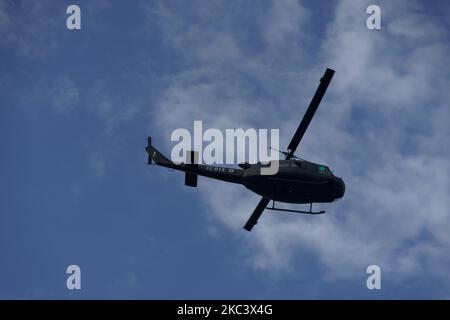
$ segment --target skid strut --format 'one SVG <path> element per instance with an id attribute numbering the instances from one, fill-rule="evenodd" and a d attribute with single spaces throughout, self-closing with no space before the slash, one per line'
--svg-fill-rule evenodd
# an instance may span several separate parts
<path id="1" fill-rule="evenodd" d="M 310 209 L 309 211 L 305 211 L 288 209 L 279 208 L 275 208 L 275 201 L 272 202 L 272 207 L 266 207 L 266 209 L 275 211 L 290 212 L 295 213 L 312 214 L 312 215 L 321 214 L 325 213 L 325 211 L 312 211 L 312 203 L 310 203 Z"/>

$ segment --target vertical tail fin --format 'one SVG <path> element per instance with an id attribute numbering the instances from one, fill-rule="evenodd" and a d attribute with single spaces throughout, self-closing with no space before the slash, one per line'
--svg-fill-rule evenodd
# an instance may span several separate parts
<path id="1" fill-rule="evenodd" d="M 147 146 L 145 149 L 148 154 L 148 159 L 147 163 L 149 164 L 156 163 L 156 164 L 172 168 L 176 167 L 177 165 L 160 153 L 157 149 L 152 146 L 152 141 L 151 137 L 148 137 Z"/>

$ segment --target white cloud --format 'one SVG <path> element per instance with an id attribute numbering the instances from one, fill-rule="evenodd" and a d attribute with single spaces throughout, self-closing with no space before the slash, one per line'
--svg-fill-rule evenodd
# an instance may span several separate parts
<path id="1" fill-rule="evenodd" d="M 126 98 L 126 95 L 120 92 L 115 91 L 114 86 L 110 81 L 102 80 L 96 80 L 90 89 L 85 100 L 86 108 L 92 112 L 101 122 L 103 124 L 104 132 L 109 135 L 117 131 L 118 127 L 135 119 L 138 108 L 142 107 L 140 102 L 131 97 Z"/>
<path id="2" fill-rule="evenodd" d="M 2 4 L 0 11 L 4 14 L 0 14 L 0 31 L 2 31 L 2 36 L 0 39 L 0 45 L 6 46 L 9 50 L 17 53 L 18 57 L 25 57 L 32 60 L 45 58 L 51 52 L 57 49 L 59 45 L 56 40 L 57 34 L 64 30 L 64 25 L 60 24 L 58 19 L 46 19 L 45 17 L 51 16 L 58 17 L 59 15 L 56 11 L 58 7 L 50 4 L 50 1 L 38 1 L 40 2 L 26 0 L 20 3 L 7 2 Z"/>
<path id="3" fill-rule="evenodd" d="M 9 26 L 11 22 L 11 20 L 7 9 L 6 2 L 0 2 L 0 32 L 7 29 Z"/>
<path id="4" fill-rule="evenodd" d="M 90 156 L 90 165 L 95 175 L 99 177 L 104 176 L 106 169 L 106 165 L 105 156 L 101 154 L 98 152 L 92 152 Z"/>
<path id="5" fill-rule="evenodd" d="M 49 90 L 50 100 L 52 100 L 52 105 L 54 109 L 58 112 L 66 112 L 72 109 L 76 106 L 79 101 L 79 93 L 77 87 L 70 77 L 66 76 L 62 76 L 54 81 Z"/>
<path id="6" fill-rule="evenodd" d="M 72 31 L 69 31 L 66 26 L 66 9 L 69 3 L 56 2 L 49 0 L 34 1 L 32 0 L 23 0 L 21 1 L 0 1 L 0 46 L 4 47 L 9 51 L 14 52 L 16 59 L 37 60 L 44 60 L 63 49 L 61 39 L 67 39 Z M 100 0 L 93 2 L 85 2 L 81 7 L 83 18 L 91 28 L 101 24 L 98 16 L 108 7 L 110 2 L 107 0 Z"/>
<path id="7" fill-rule="evenodd" d="M 50 79 L 44 76 L 37 81 L 37 83 L 32 86 L 30 91 L 20 97 L 22 104 L 28 108 L 34 108 L 38 105 L 52 108 L 53 111 L 59 114 L 66 114 L 71 112 L 78 106 L 80 99 L 79 91 L 77 86 L 70 76 L 66 75 L 62 75 Z"/>
<path id="8" fill-rule="evenodd" d="M 305 35 L 299 32 L 309 19 L 309 12 L 295 0 L 287 0 L 285 1 L 274 1 L 271 9 L 268 15 L 267 20 L 264 26 L 264 36 L 271 47 L 276 49 L 283 48 L 288 44 L 298 44 L 300 40 L 302 40 Z"/>
<path id="9" fill-rule="evenodd" d="M 193 119 L 207 120 L 209 126 L 225 127 L 246 126 L 268 126 L 281 128 L 282 141 L 286 143 L 300 121 L 301 115 L 311 97 L 326 66 L 334 67 L 337 72 L 323 103 L 304 138 L 300 149 L 301 157 L 328 164 L 347 182 L 347 194 L 340 202 L 324 206 L 329 214 L 320 217 L 270 215 L 266 213 L 250 236 L 242 230 L 242 226 L 258 202 L 258 198 L 239 186 L 201 180 L 199 189 L 217 222 L 236 232 L 245 241 L 252 265 L 264 270 L 289 270 L 294 257 L 313 252 L 327 269 L 323 276 L 330 279 L 355 277 L 355 272 L 363 274 L 368 264 L 377 264 L 400 279 L 414 277 L 420 272 L 432 272 L 449 284 L 445 272 L 449 259 L 450 239 L 447 232 L 450 226 L 449 209 L 448 118 L 449 57 L 446 36 L 437 23 L 416 13 L 417 4 L 404 3 L 381 3 L 382 12 L 392 13 L 382 21 L 382 31 L 369 31 L 365 25 L 367 3 L 360 1 L 339 1 L 324 39 L 315 39 L 322 43 L 315 64 L 310 64 L 304 47 L 285 42 L 313 40 L 303 38 L 301 25 L 313 19 L 299 3 L 277 1 L 271 11 L 259 17 L 261 36 L 270 39 L 269 46 L 252 56 L 231 30 L 232 21 L 224 25 L 219 23 L 208 29 L 192 20 L 183 20 L 182 13 L 160 5 L 161 21 L 169 17 L 177 21 L 176 27 L 161 25 L 168 39 L 175 39 L 172 45 L 183 58 L 185 67 L 171 79 L 158 105 L 157 122 L 166 134 L 176 127 L 191 127 Z M 284 18 L 277 26 L 272 20 L 282 14 Z M 424 29 L 417 33 L 410 28 L 421 24 Z M 290 48 L 289 52 L 272 49 L 276 46 Z M 210 9 L 205 15 L 214 17 L 218 12 Z"/>

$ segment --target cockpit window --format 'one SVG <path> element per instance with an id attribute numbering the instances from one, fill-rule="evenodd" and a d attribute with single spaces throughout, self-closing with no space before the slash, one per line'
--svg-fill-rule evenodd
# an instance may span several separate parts
<path id="1" fill-rule="evenodd" d="M 332 174 L 328 167 L 320 165 L 318 167 L 320 175 L 321 174 L 322 174 L 326 175 L 331 176 Z"/>

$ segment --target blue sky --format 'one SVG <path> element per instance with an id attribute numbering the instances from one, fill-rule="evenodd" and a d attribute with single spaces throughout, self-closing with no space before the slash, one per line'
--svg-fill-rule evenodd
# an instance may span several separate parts
<path id="1" fill-rule="evenodd" d="M 63 299 L 96 298 L 179 299 L 188 298 L 283 299 L 338 298 L 449 298 L 450 283 L 449 190 L 449 159 L 450 7 L 446 1 L 378 1 L 382 14 L 382 30 L 370 31 L 365 26 L 367 2 L 363 1 L 257 1 L 134 1 L 77 1 L 82 13 L 81 31 L 68 31 L 65 26 L 67 1 L 1 1 L 0 6 L 0 85 L 1 92 L 0 129 L 2 155 L 0 159 L 0 298 L 54 298 Z M 179 127 L 192 129 L 194 120 L 202 120 L 205 128 L 280 128 L 281 146 L 287 145 L 326 67 L 337 70 L 332 84 L 298 151 L 301 157 L 327 165 L 347 182 L 347 193 L 340 202 L 320 206 L 329 213 L 320 217 L 265 215 L 250 234 L 241 229 L 259 198 L 243 187 L 200 178 L 198 189 L 184 187 L 184 175 L 161 168 L 146 166 L 145 143 L 149 134 L 160 151 L 171 154 L 170 132 Z M 66 290 L 66 266 L 77 263 L 82 270 L 82 290 Z M 366 289 L 366 266 L 378 263 L 382 272 L 382 290 Z"/>

